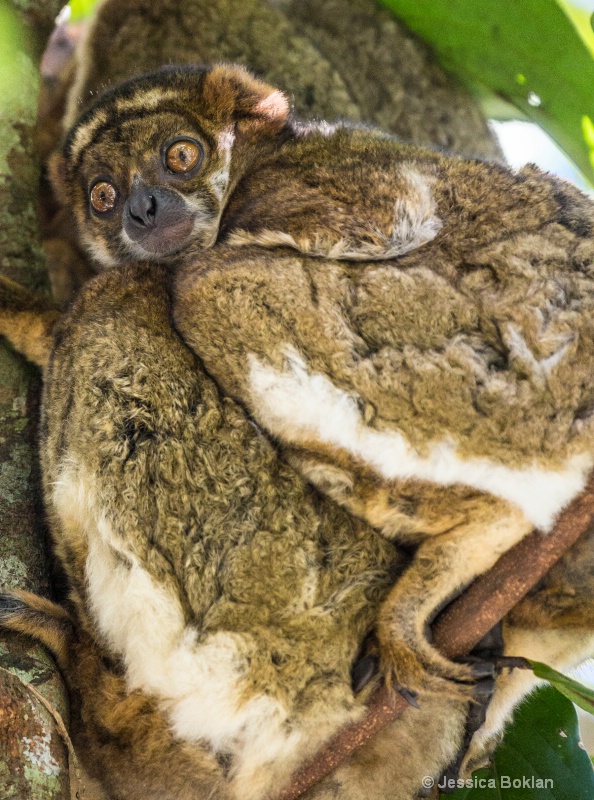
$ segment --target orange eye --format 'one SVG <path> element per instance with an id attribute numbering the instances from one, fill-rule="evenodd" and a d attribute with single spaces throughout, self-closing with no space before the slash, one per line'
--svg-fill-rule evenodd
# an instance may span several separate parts
<path id="1" fill-rule="evenodd" d="M 202 150 L 199 144 L 190 140 L 180 140 L 173 143 L 166 151 L 165 156 L 166 167 L 174 173 L 185 173 L 195 168 L 202 156 Z"/>
<path id="2" fill-rule="evenodd" d="M 90 201 L 94 210 L 99 213 L 104 213 L 110 211 L 115 207 L 117 199 L 117 192 L 114 185 L 107 181 L 99 181 L 93 185 L 90 194 Z"/>

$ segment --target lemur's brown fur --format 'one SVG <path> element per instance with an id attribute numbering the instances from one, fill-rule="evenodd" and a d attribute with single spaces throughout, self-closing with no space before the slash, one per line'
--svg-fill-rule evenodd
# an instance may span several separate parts
<path id="1" fill-rule="evenodd" d="M 479 110 L 477 101 L 442 70 L 429 50 L 388 11 L 372 0 L 327 0 L 323 5 L 314 0 L 212 0 L 161 0 L 157 5 L 149 0 L 104 0 L 97 4 L 86 40 L 78 50 L 75 84 L 71 92 L 64 123 L 67 130 L 85 108 L 104 91 L 126 80 L 168 64 L 205 64 L 223 61 L 239 63 L 289 94 L 300 116 L 310 119 L 346 119 L 378 125 L 405 139 L 481 157 L 501 157 L 497 141 Z"/>
<path id="2" fill-rule="evenodd" d="M 44 82 L 40 110 L 40 142 L 44 156 L 59 146 L 60 123 L 67 129 L 98 94 L 126 79 L 167 64 L 203 64 L 223 60 L 239 62 L 288 92 L 299 114 L 307 118 L 348 119 L 377 124 L 419 144 L 435 145 L 481 157 L 502 157 L 495 137 L 488 127 L 475 100 L 444 73 L 425 46 L 374 0 L 328 0 L 323 6 L 310 0 L 287 0 L 280 5 L 272 0 L 194 0 L 189 4 L 180 0 L 130 0 L 123 5 L 119 0 L 104 0 L 96 5 L 88 32 L 77 48 L 76 59 Z M 41 201 L 46 212 L 53 212 L 44 225 L 44 248 L 47 252 L 53 295 L 63 305 L 92 273 L 92 264 L 82 255 L 68 209 L 56 211 L 47 186 Z M 63 114 L 64 94 L 68 93 L 67 112 Z"/>
<path id="3" fill-rule="evenodd" d="M 82 243 L 101 266 L 115 266 L 133 257 L 170 262 L 193 246 L 208 247 L 218 241 L 238 245 L 289 246 L 309 255 L 363 261 L 396 258 L 435 239 L 449 237 L 450 227 L 466 221 L 486 178 L 498 185 L 505 183 L 507 172 L 494 163 L 473 171 L 472 163 L 413 147 L 381 133 L 344 124 L 302 123 L 291 116 L 286 95 L 232 64 L 209 68 L 192 66 L 166 68 L 118 85 L 89 107 L 68 134 L 62 152 L 52 162 L 52 177 L 63 203 L 73 209 Z M 199 149 L 200 155 L 187 170 L 175 171 L 168 160 L 169 148 L 182 140 Z M 114 195 L 110 206 L 98 208 L 92 201 L 95 186 L 109 186 Z M 516 184 L 512 205 L 524 202 L 534 187 Z M 452 179 L 469 184 L 453 201 L 445 188 Z M 523 218 L 515 209 L 514 226 L 522 226 Z M 438 206 L 450 212 L 446 221 L 437 212 Z M 479 216 L 473 224 L 478 230 L 484 220 Z"/>
<path id="4" fill-rule="evenodd" d="M 428 644 L 424 629 L 436 610 L 535 526 L 550 528 L 558 512 L 583 486 L 594 461 L 594 341 L 593 304 L 594 214 L 592 202 L 575 188 L 530 166 L 517 173 L 504 167 L 412 147 L 380 133 L 351 127 L 303 124 L 291 117 L 283 94 L 235 67 L 220 65 L 211 69 L 171 68 L 119 86 L 92 106 L 71 130 L 55 173 L 78 219 L 87 246 L 106 265 L 116 266 L 139 254 L 168 262 L 173 274 L 175 324 L 223 389 L 240 402 L 283 445 L 294 466 L 340 503 L 398 541 L 422 543 L 414 562 L 381 611 L 379 633 L 387 679 L 415 688 L 453 688 L 442 679 L 469 680 L 468 667 L 446 661 Z M 199 142 L 203 156 L 184 176 L 166 174 L 168 143 L 179 139 Z M 97 179 L 98 161 L 118 197 L 110 214 L 94 214 L 89 210 L 89 190 Z M 136 220 L 139 198 L 156 198 L 173 196 L 186 232 L 179 236 L 166 202 L 162 227 L 158 201 L 141 227 Z M 574 641 L 576 659 L 593 645 L 583 638 Z M 572 661 L 570 644 L 559 660 Z"/>
<path id="5" fill-rule="evenodd" d="M 51 334 L 42 325 L 8 329 L 13 344 L 31 338 L 25 349 L 44 365 L 41 450 L 46 502 L 57 553 L 71 581 L 72 615 L 27 596 L 24 609 L 8 607 L 1 615 L 4 626 L 40 637 L 56 655 L 79 705 L 76 731 L 87 767 L 117 798 L 175 800 L 202 794 L 216 798 L 260 798 L 280 789 L 294 768 L 345 722 L 362 714 L 365 695 L 354 697 L 350 684 L 350 668 L 404 559 L 390 543 L 307 486 L 299 476 L 279 460 L 273 448 L 234 402 L 222 396 L 171 327 L 164 269 L 141 265 L 106 272 L 89 282 Z M 425 774 L 438 775 L 459 748 L 467 705 L 466 699 L 429 695 L 347 765 L 309 794 L 310 798 L 413 798 Z M 34 308 L 38 301 L 10 282 L 2 281 L 0 318 Z"/>

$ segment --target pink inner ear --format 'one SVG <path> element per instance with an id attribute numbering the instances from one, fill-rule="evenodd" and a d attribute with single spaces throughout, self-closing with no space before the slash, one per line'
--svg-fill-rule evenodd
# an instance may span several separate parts
<path id="1" fill-rule="evenodd" d="M 285 95 L 280 91 L 276 90 L 258 103 L 253 109 L 254 115 L 265 116 L 272 120 L 282 119 L 286 118 L 289 112 L 289 104 Z"/>

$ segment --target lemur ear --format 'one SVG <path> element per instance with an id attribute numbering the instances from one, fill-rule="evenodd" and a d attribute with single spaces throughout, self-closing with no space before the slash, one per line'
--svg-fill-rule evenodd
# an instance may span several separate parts
<path id="1" fill-rule="evenodd" d="M 289 101 L 283 92 L 255 78 L 240 65 L 216 65 L 205 77 L 203 87 L 204 99 L 208 107 L 213 110 L 218 109 L 221 116 L 229 118 L 238 123 L 243 121 L 251 125 L 277 130 L 281 128 L 287 120 L 290 110 Z"/>

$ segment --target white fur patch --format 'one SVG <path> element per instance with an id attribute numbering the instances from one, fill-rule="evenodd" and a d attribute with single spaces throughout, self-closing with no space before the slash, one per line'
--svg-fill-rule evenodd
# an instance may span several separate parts
<path id="1" fill-rule="evenodd" d="M 403 167 L 401 172 L 408 184 L 407 194 L 395 201 L 393 225 L 389 232 L 373 228 L 368 231 L 374 241 L 359 241 L 336 237 L 323 233 L 314 233 L 310 236 L 297 238 L 285 231 L 266 229 L 252 233 L 241 230 L 232 233 L 226 241 L 232 246 L 257 245 L 267 247 L 290 247 L 309 256 L 339 260 L 388 260 L 397 258 L 431 241 L 440 231 L 443 222 L 436 216 L 436 205 L 430 189 L 430 178 L 424 176 L 409 167 Z"/>
<path id="2" fill-rule="evenodd" d="M 510 357 L 516 358 L 524 364 L 539 384 L 544 384 L 547 378 L 555 367 L 562 361 L 574 339 L 573 334 L 566 334 L 558 338 L 558 349 L 546 357 L 540 359 L 533 353 L 525 339 L 515 326 L 507 324 L 504 334 L 504 340 L 510 351 Z"/>
<path id="3" fill-rule="evenodd" d="M 408 185 L 408 191 L 406 196 L 397 199 L 395 204 L 394 223 L 393 229 L 389 237 L 392 243 L 393 254 L 386 257 L 392 258 L 418 248 L 430 241 L 438 234 L 442 226 L 442 222 L 436 215 L 437 207 L 431 191 L 432 179 L 409 166 L 402 166 L 401 173 Z"/>
<path id="4" fill-rule="evenodd" d="M 445 440 L 433 443 L 428 455 L 421 456 L 401 432 L 394 431 L 384 432 L 372 429 L 364 421 L 355 396 L 338 388 L 322 373 L 309 373 L 302 357 L 291 347 L 286 347 L 287 367 L 283 372 L 261 362 L 253 355 L 249 357 L 249 386 L 255 415 L 271 432 L 282 440 L 295 443 L 311 438 L 346 451 L 370 466 L 386 479 L 420 479 L 443 485 L 461 483 L 493 494 L 510 502 L 520 509 L 531 523 L 544 530 L 549 529 L 560 511 L 584 486 L 594 460 L 590 454 L 572 457 L 561 470 L 549 470 L 536 465 L 524 468 L 511 468 L 484 458 L 460 458 L 452 441 Z"/>
<path id="5" fill-rule="evenodd" d="M 188 243 L 195 240 L 200 240 L 200 246 L 204 248 L 212 247 L 217 239 L 223 207 L 219 208 L 218 213 L 214 217 L 211 210 L 206 208 L 204 201 L 201 198 L 188 195 L 184 197 L 185 203 L 195 215 L 192 233 L 188 239 Z"/>
<path id="6" fill-rule="evenodd" d="M 186 624 L 179 600 L 173 593 L 157 583 L 132 555 L 117 543 L 105 519 L 97 521 L 100 538 L 90 539 L 87 566 L 89 592 L 93 609 L 101 630 L 111 644 L 126 660 L 128 686 L 156 694 L 164 701 L 175 733 L 182 738 L 208 741 L 217 749 L 251 748 L 254 742 L 245 740 L 246 728 L 270 756 L 274 745 L 269 740 L 272 728 L 276 734 L 273 742 L 282 749 L 286 742 L 279 729 L 287 714 L 278 702 L 263 695 L 257 695 L 246 701 L 242 699 L 242 692 L 248 693 L 248 686 L 243 679 L 249 669 L 246 652 L 252 646 L 245 636 L 222 631 L 210 634 L 199 643 L 197 630 Z M 117 559 L 118 553 L 131 562 L 131 567 Z"/>
<path id="7" fill-rule="evenodd" d="M 218 144 L 217 148 L 219 152 L 223 157 L 223 166 L 209 176 L 208 181 L 217 199 L 222 203 L 228 193 L 229 187 L 231 158 L 235 135 L 232 126 L 221 132 L 218 137 Z"/>
<path id="8" fill-rule="evenodd" d="M 82 232 L 81 238 L 84 245 L 91 258 L 104 267 L 111 268 L 116 266 L 120 263 L 113 258 L 100 240 L 97 240 L 90 234 Z"/>
<path id="9" fill-rule="evenodd" d="M 157 696 L 176 736 L 193 741 L 207 741 L 215 749 L 230 753 L 234 756 L 233 780 L 241 790 L 238 795 L 248 800 L 266 795 L 275 783 L 287 779 L 295 765 L 295 760 L 342 725 L 357 716 L 357 711 L 338 707 L 332 716 L 323 708 L 324 718 L 297 714 L 266 693 L 255 694 L 249 680 L 250 658 L 256 645 L 249 635 L 220 630 L 201 637 L 197 629 L 186 623 L 179 599 L 174 591 L 154 579 L 144 567 L 120 532 L 116 532 L 100 508 L 91 478 L 71 460 L 65 464 L 60 479 L 54 484 L 53 503 L 63 525 L 88 543 L 86 572 L 91 611 L 106 642 L 125 659 L 128 686 Z M 299 604 L 305 607 L 310 603 L 317 576 L 312 574 Z"/>
<path id="10" fill-rule="evenodd" d="M 334 134 L 338 127 L 337 125 L 324 120 L 318 121 L 294 121 L 295 131 L 297 136 L 302 137 L 310 135 L 314 133 L 318 133 L 325 137 L 328 137 Z"/>
<path id="11" fill-rule="evenodd" d="M 289 103 L 287 97 L 279 90 L 275 90 L 256 105 L 253 110 L 256 115 L 263 115 L 272 120 L 281 120 L 287 117 L 289 110 Z"/>
<path id="12" fill-rule="evenodd" d="M 230 173 L 228 168 L 222 168 L 212 174 L 208 179 L 208 181 L 215 196 L 219 202 L 223 201 L 229 186 Z"/>

